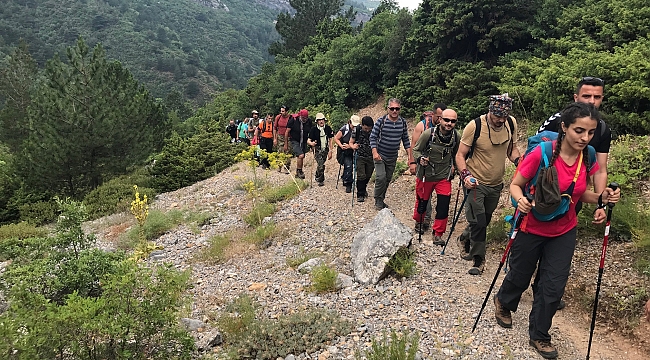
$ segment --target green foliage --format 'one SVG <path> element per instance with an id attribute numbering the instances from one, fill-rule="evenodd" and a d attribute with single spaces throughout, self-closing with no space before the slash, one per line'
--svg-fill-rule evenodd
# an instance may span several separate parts
<path id="1" fill-rule="evenodd" d="M 402 176 L 404 172 L 408 169 L 408 164 L 404 161 L 398 160 L 395 167 L 391 181 L 392 182 L 394 182 Z"/>
<path id="2" fill-rule="evenodd" d="M 267 217 L 273 214 L 277 210 L 274 204 L 264 202 L 260 202 L 254 205 L 252 210 L 245 215 L 243 219 L 248 225 L 257 227 L 262 224 L 263 220 Z"/>
<path id="3" fill-rule="evenodd" d="M 387 265 L 397 276 L 402 277 L 409 277 L 415 275 L 417 272 L 417 264 L 415 260 L 415 251 L 412 251 L 405 247 L 401 247 L 396 253 L 389 261 Z"/>
<path id="4" fill-rule="evenodd" d="M 508 209 L 500 214 L 494 219 L 490 223 L 487 228 L 486 233 L 486 241 L 489 243 L 496 243 L 500 245 L 503 241 L 508 240 L 511 228 L 511 224 L 505 221 L 505 216 L 512 215 L 512 211 L 509 207 Z"/>
<path id="5" fill-rule="evenodd" d="M 188 138 L 183 138 L 177 134 L 173 134 L 166 140 L 162 152 L 155 156 L 155 163 L 151 168 L 151 172 L 153 187 L 161 192 L 169 192 L 190 185 L 196 182 L 213 176 L 234 163 L 235 155 L 241 151 L 246 145 L 242 144 L 231 145 L 229 141 L 229 137 L 213 124 L 199 127 L 197 133 Z"/>
<path id="6" fill-rule="evenodd" d="M 45 237 L 48 232 L 46 229 L 37 227 L 31 224 L 24 222 L 14 224 L 9 224 L 0 226 L 0 241 L 11 239 L 16 239 L 21 240 L 34 237 Z"/>
<path id="7" fill-rule="evenodd" d="M 49 238 L 31 238 L 14 244 L 13 261 L 4 274 L 1 284 L 11 307 L 0 316 L 0 358 L 11 359 L 58 358 L 64 355 L 71 358 L 131 358 L 137 355 L 152 359 L 189 359 L 194 346 L 192 338 L 178 325 L 178 313 L 185 305 L 189 273 L 180 273 L 172 267 L 160 266 L 153 270 L 128 260 L 119 252 L 110 253 L 89 248 L 94 238 L 82 233 L 81 224 L 85 217 L 83 205 L 70 201 L 58 201 L 62 213 L 57 224 L 55 237 Z M 8 248 L 3 240 L 0 252 L 4 255 Z"/>
<path id="8" fill-rule="evenodd" d="M 161 97 L 173 91 L 181 93 L 188 91 L 192 82 L 198 85 L 197 102 L 208 100 L 210 94 L 222 88 L 243 87 L 247 79 L 258 72 L 263 63 L 272 59 L 266 48 L 279 37 L 272 24 L 280 10 L 276 7 L 260 5 L 252 6 L 249 2 L 237 0 L 212 7 L 208 2 L 162 0 L 153 2 L 145 0 L 80 1 L 71 3 L 53 12 L 59 2 L 47 0 L 26 3 L 22 0 L 6 0 L 0 14 L 0 28 L 2 28 L 3 40 L 0 44 L 0 53 L 9 53 L 9 46 L 17 46 L 22 38 L 29 47 L 38 63 L 42 64 L 62 48 L 73 45 L 79 35 L 83 34 L 91 44 L 102 43 L 107 50 L 108 56 L 121 62 L 130 69 L 138 80 L 146 84 L 155 96 Z M 226 57 L 222 49 L 227 49 Z"/>
<path id="9" fill-rule="evenodd" d="M 407 331 L 403 333 L 398 333 L 393 329 L 391 329 L 390 338 L 387 334 L 385 330 L 381 339 L 373 339 L 372 344 L 370 349 L 364 352 L 363 357 L 359 351 L 355 352 L 355 359 L 360 360 L 364 358 L 368 360 L 414 360 L 416 357 L 420 337 L 418 332 L 411 334 Z"/>
<path id="10" fill-rule="evenodd" d="M 98 187 L 90 192 L 84 197 L 83 202 L 88 211 L 90 219 L 94 219 L 115 213 L 128 211 L 130 207 L 133 194 L 133 184 L 138 184 L 138 191 L 150 199 L 154 198 L 156 194 L 154 189 L 147 187 L 151 182 L 149 176 L 141 171 L 128 175 L 124 175 L 108 181 Z"/>
<path id="11" fill-rule="evenodd" d="M 184 222 L 186 218 L 186 214 L 179 210 L 172 210 L 168 212 L 163 212 L 159 210 L 151 210 L 144 223 L 141 229 L 135 227 L 129 230 L 126 235 L 129 242 L 128 244 L 135 245 L 141 240 L 151 241 L 156 239 L 168 231 L 176 227 Z M 140 240 L 140 230 L 144 236 L 144 238 Z"/>
<path id="12" fill-rule="evenodd" d="M 31 203 L 24 203 L 18 207 L 21 221 L 36 225 L 43 225 L 54 222 L 57 218 L 58 214 L 58 206 L 54 200 L 50 200 L 48 201 L 38 201 Z"/>
<path id="13" fill-rule="evenodd" d="M 246 294 L 241 294 L 225 307 L 225 311 L 217 320 L 217 326 L 224 334 L 226 342 L 231 343 L 235 343 L 245 335 L 246 330 L 250 328 L 256 321 L 255 316 L 255 312 L 259 305 L 251 297 Z"/>
<path id="14" fill-rule="evenodd" d="M 610 149 L 608 168 L 608 180 L 617 182 L 621 187 L 623 192 L 633 191 L 638 193 L 640 190 L 641 181 L 647 180 L 650 173 L 650 140 L 647 135 L 643 136 L 624 135 L 615 140 Z"/>
<path id="15" fill-rule="evenodd" d="M 262 193 L 262 195 L 267 203 L 275 203 L 293 198 L 294 197 L 307 187 L 308 183 L 301 179 L 296 179 L 296 182 L 292 181 L 280 187 L 270 188 L 265 189 Z"/>
<path id="16" fill-rule="evenodd" d="M 254 231 L 247 233 L 242 239 L 242 240 L 257 246 L 262 246 L 278 232 L 274 223 L 271 222 L 264 225 L 260 225 L 255 228 Z"/>
<path id="17" fill-rule="evenodd" d="M 270 360 L 285 357 L 289 354 L 304 353 L 312 353 L 324 348 L 335 338 L 349 334 L 352 326 L 349 322 L 340 318 L 337 314 L 323 310 L 318 309 L 298 312 L 290 315 L 283 315 L 274 320 L 255 320 L 248 324 L 242 321 L 242 329 L 239 336 L 230 339 L 226 335 L 227 348 L 238 358 L 252 358 Z"/>
<path id="18" fill-rule="evenodd" d="M 165 117 L 159 106 L 120 63 L 107 61 L 102 46 L 98 45 L 92 51 L 80 37 L 75 47 L 67 48 L 67 64 L 57 58 L 48 62 L 45 72 L 45 78 L 36 91 L 29 109 L 29 119 L 33 127 L 26 142 L 17 169 L 27 186 L 37 191 L 50 191 L 56 194 L 79 197 L 98 186 L 106 179 L 126 173 L 128 168 L 143 161 L 155 150 L 162 146 L 162 141 L 168 130 Z"/>
<path id="19" fill-rule="evenodd" d="M 335 292 L 337 289 L 336 285 L 336 281 L 338 274 L 336 270 L 328 266 L 323 264 L 313 268 L 310 274 L 311 282 L 312 283 L 311 288 L 315 293 L 320 293 Z"/>
<path id="20" fill-rule="evenodd" d="M 231 241 L 230 236 L 226 235 L 215 235 L 208 240 L 208 246 L 201 249 L 200 253 L 196 255 L 195 260 L 199 262 L 208 263 L 206 264 L 215 265 L 221 263 L 226 260 L 225 256 L 225 252 L 226 248 L 230 245 Z"/>
<path id="21" fill-rule="evenodd" d="M 19 187 L 19 183 L 14 175 L 15 174 L 14 163 L 14 157 L 11 153 L 8 147 L 0 143 L 0 224 L 18 219 L 19 215 L 17 208 L 12 203 L 12 199 Z"/>
<path id="22" fill-rule="evenodd" d="M 304 248 L 301 248 L 299 252 L 294 256 L 287 257 L 286 262 L 289 267 L 295 268 L 302 264 L 303 263 L 313 258 L 315 258 L 321 255 L 320 253 L 313 251 L 307 252 L 306 253 Z"/>

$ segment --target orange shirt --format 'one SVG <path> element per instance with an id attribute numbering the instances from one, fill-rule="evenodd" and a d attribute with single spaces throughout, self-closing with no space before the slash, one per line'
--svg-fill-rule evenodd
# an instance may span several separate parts
<path id="1" fill-rule="evenodd" d="M 268 122 L 266 120 L 259 124 L 259 128 L 261 136 L 261 137 L 266 138 L 273 138 L 273 123 L 272 121 Z"/>

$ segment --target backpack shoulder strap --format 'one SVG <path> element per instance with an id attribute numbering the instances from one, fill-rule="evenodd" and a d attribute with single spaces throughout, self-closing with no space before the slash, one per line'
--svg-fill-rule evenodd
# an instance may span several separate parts
<path id="1" fill-rule="evenodd" d="M 594 147 L 590 145 L 588 145 L 588 150 L 590 165 L 588 172 L 590 172 L 593 168 L 597 162 L 596 152 Z"/>
<path id="2" fill-rule="evenodd" d="M 482 123 L 482 118 L 484 115 L 479 116 L 481 117 L 476 118 L 473 120 L 475 124 L 475 132 L 474 132 L 472 145 L 471 145 L 466 157 L 468 159 L 472 157 L 476 144 L 477 141 L 480 136 Z"/>
<path id="3" fill-rule="evenodd" d="M 543 165 L 545 168 L 549 166 L 550 159 L 551 159 L 553 155 L 553 151 L 552 142 L 542 142 L 538 145 L 541 147 L 541 151 L 542 155 L 540 165 Z"/>
<path id="4" fill-rule="evenodd" d="M 361 125 L 357 125 L 355 128 L 355 142 L 358 142 L 360 136 L 361 130 Z"/>

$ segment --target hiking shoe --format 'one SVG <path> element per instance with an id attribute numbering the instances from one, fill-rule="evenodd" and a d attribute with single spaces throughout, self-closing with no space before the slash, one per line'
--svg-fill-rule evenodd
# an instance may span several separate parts
<path id="1" fill-rule="evenodd" d="M 443 246 L 447 243 L 441 238 L 443 237 L 435 235 L 434 235 L 433 242 L 434 245 Z"/>
<path id="2" fill-rule="evenodd" d="M 562 299 L 560 299 L 560 301 L 557 307 L 557 310 L 561 310 L 565 308 L 566 306 L 566 302 Z"/>
<path id="3" fill-rule="evenodd" d="M 303 171 L 301 170 L 303 169 L 297 169 L 296 172 L 296 177 L 301 179 L 305 179 L 305 176 Z"/>
<path id="4" fill-rule="evenodd" d="M 495 312 L 495 318 L 497 322 L 501 327 L 506 328 L 512 328 L 512 322 L 511 311 L 503 307 L 500 303 L 496 295 L 495 294 L 494 298 Z"/>
<path id="5" fill-rule="evenodd" d="M 484 261 L 480 257 L 476 256 L 474 258 L 474 265 L 467 272 L 471 275 L 480 275 L 483 273 L 484 269 Z"/>
<path id="6" fill-rule="evenodd" d="M 324 186 L 324 182 L 323 181 L 319 181 L 318 184 L 318 186 Z"/>
<path id="7" fill-rule="evenodd" d="M 357 195 L 357 202 L 364 202 L 366 197 L 365 195 Z"/>
<path id="8" fill-rule="evenodd" d="M 530 339 L 529 344 L 534 347 L 537 352 L 545 359 L 557 359 L 558 355 L 557 349 L 552 345 L 550 340 L 536 340 Z"/>
<path id="9" fill-rule="evenodd" d="M 459 236 L 456 240 L 456 242 L 461 252 L 460 256 L 463 260 L 467 260 L 468 261 L 473 260 L 473 258 L 469 253 L 468 247 L 466 244 L 466 240 L 463 240 L 461 236 Z"/>
<path id="10" fill-rule="evenodd" d="M 377 211 L 381 210 L 385 208 L 387 208 L 387 206 L 384 202 L 380 200 L 376 200 L 374 206 Z"/>
<path id="11" fill-rule="evenodd" d="M 347 184 L 346 187 L 346 193 L 351 193 L 352 191 L 352 184 Z"/>

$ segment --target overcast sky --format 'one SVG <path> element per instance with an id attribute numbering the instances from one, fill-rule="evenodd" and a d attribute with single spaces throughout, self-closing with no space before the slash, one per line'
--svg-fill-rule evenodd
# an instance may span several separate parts
<path id="1" fill-rule="evenodd" d="M 400 7 L 406 7 L 410 9 L 411 10 L 415 10 L 421 2 L 421 0 L 397 0 L 397 4 L 398 3 Z"/>

